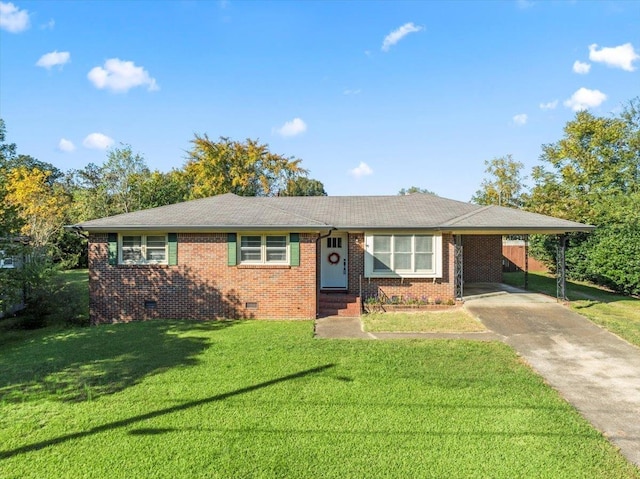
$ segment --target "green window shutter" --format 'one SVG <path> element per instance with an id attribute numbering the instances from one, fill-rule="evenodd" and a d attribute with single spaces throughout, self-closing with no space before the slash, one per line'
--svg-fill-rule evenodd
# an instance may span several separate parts
<path id="1" fill-rule="evenodd" d="M 168 233 L 168 265 L 178 265 L 178 248 L 177 233 Z"/>
<path id="2" fill-rule="evenodd" d="M 108 265 L 117 265 L 118 257 L 118 237 L 117 233 L 108 233 Z"/>
<path id="3" fill-rule="evenodd" d="M 300 250 L 299 233 L 292 233 L 289 235 L 290 255 L 290 266 L 300 266 Z"/>
<path id="4" fill-rule="evenodd" d="M 228 255 L 228 266 L 232 266 L 236 265 L 237 261 L 237 233 L 228 233 L 227 237 Z"/>

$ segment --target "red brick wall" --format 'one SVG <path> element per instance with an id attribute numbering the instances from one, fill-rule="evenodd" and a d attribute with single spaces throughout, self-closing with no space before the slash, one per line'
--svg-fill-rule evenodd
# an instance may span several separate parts
<path id="1" fill-rule="evenodd" d="M 365 278 L 365 269 L 364 264 L 365 256 L 364 233 L 349 234 L 349 293 L 359 295 L 360 276 L 362 283 L 362 294 L 364 298 L 378 295 L 379 291 L 389 297 L 397 296 L 434 299 L 439 298 L 445 301 L 455 298 L 454 282 L 454 247 L 452 235 L 444 234 L 442 239 L 443 259 L 443 277 L 434 279 L 430 278 Z"/>
<path id="2" fill-rule="evenodd" d="M 502 282 L 502 235 L 474 235 L 472 236 L 462 235 L 463 255 L 463 273 L 464 281 L 469 283 L 478 282 Z"/>
<path id="3" fill-rule="evenodd" d="M 159 265 L 145 266 L 126 265 L 110 266 L 107 260 L 107 234 L 91 234 L 89 240 L 90 300 L 90 315 L 92 324 L 158 318 L 213 319 L 232 318 L 281 319 L 313 319 L 316 314 L 316 235 L 300 234 L 300 266 L 227 266 L 227 235 L 211 233 L 178 233 L 178 266 Z M 156 301 L 155 308 L 145 308 L 145 301 Z M 247 303 L 258 303 L 256 308 L 247 308 Z"/>

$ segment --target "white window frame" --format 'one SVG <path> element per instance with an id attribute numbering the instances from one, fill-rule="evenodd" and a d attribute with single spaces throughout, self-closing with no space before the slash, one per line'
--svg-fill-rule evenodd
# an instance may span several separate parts
<path id="1" fill-rule="evenodd" d="M 421 233 L 400 231 L 388 232 L 380 231 L 365 234 L 365 277 L 369 277 L 373 278 L 378 277 L 382 278 L 393 277 L 402 278 L 406 277 L 421 278 L 442 278 L 442 235 L 434 232 L 427 232 Z M 390 271 L 374 271 L 374 256 L 373 245 L 375 236 L 391 236 L 391 242 L 390 248 L 392 268 Z M 431 270 L 415 271 L 415 239 L 417 236 L 424 237 L 431 237 L 432 241 L 432 248 L 433 260 Z M 412 270 L 397 270 L 393 268 L 394 262 L 394 241 L 397 236 L 411 237 L 411 258 Z"/>
<path id="2" fill-rule="evenodd" d="M 0 250 L 0 268 L 5 269 L 14 269 L 15 267 L 15 259 L 13 256 L 9 255 L 5 256 L 5 252 L 4 250 Z"/>
<path id="3" fill-rule="evenodd" d="M 288 265 L 290 260 L 290 249 L 289 247 L 290 241 L 288 233 L 272 232 L 274 233 L 242 233 L 238 234 L 237 251 L 237 263 L 241 265 Z M 243 237 L 260 237 L 260 247 L 259 245 L 260 256 L 260 260 L 242 260 L 242 251 L 243 253 L 242 240 Z M 285 244 L 284 248 L 285 256 L 284 260 L 267 260 L 267 254 L 268 250 L 267 245 L 267 237 L 285 237 Z M 257 250 L 258 247 L 253 247 Z"/>
<path id="4" fill-rule="evenodd" d="M 144 233 L 134 232 L 128 232 L 118 234 L 118 263 L 125 265 L 168 265 L 168 233 L 148 232 Z M 138 261 L 123 259 L 124 243 L 124 237 L 141 237 L 141 259 Z M 147 260 L 148 252 L 150 250 L 156 250 L 160 248 L 147 246 L 148 238 L 151 237 L 157 237 L 159 236 L 164 238 L 164 261 L 151 260 Z"/>

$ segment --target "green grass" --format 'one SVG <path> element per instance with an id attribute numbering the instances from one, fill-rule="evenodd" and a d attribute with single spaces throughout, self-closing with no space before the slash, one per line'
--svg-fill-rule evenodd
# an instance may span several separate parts
<path id="1" fill-rule="evenodd" d="M 460 308 L 450 310 L 436 311 L 404 312 L 372 313 L 361 316 L 365 331 L 374 332 L 470 332 L 487 331 L 482 323 L 472 316 L 465 310 Z"/>
<path id="2" fill-rule="evenodd" d="M 89 325 L 88 269 L 77 269 L 57 272 L 53 277 L 50 290 L 52 292 L 32 308 L 21 311 L 16 317 L 9 317 L 0 319 L 0 345 L 6 343 L 24 338 L 26 333 L 22 330 L 43 326 L 51 330 L 65 329 L 71 325 Z"/>
<path id="3" fill-rule="evenodd" d="M 0 478 L 251 478 L 445 477 L 450 478 L 640 478 L 640 471 L 624 460 L 611 445 L 521 361 L 509 347 L 499 342 L 314 340 L 312 322 L 208 322 L 154 321 L 67 330 L 29 332 L 24 340 L 0 345 Z"/>
<path id="4" fill-rule="evenodd" d="M 567 281 L 567 296 L 570 301 L 571 308 L 592 321 L 632 343 L 640 347 L 640 299 L 616 294 L 610 292 L 591 284 L 571 281 Z M 556 297 L 556 278 L 546 273 L 533 273 L 529 272 L 529 289 L 547 294 Z M 524 284 L 523 273 L 503 273 L 503 279 L 505 283 L 520 287 Z"/>

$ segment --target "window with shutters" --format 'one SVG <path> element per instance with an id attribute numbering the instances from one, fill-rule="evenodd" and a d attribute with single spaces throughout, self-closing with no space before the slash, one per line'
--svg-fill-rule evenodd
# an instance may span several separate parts
<path id="1" fill-rule="evenodd" d="M 167 248 L 168 243 L 166 234 L 123 234 L 119 236 L 119 264 L 168 264 L 167 257 L 168 257 Z"/>
<path id="2" fill-rule="evenodd" d="M 288 264 L 288 235 L 254 235 L 248 234 L 239 236 L 239 260 L 240 264 Z"/>

